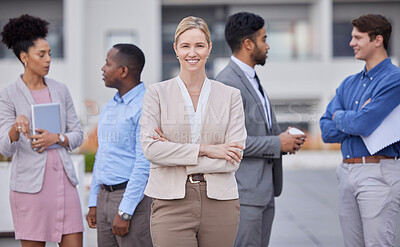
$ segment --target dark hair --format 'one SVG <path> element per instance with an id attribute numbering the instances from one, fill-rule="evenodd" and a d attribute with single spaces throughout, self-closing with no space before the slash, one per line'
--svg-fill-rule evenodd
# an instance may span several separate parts
<path id="1" fill-rule="evenodd" d="M 384 47 L 387 51 L 392 29 L 392 27 L 388 20 L 383 16 L 381 15 L 371 14 L 367 14 L 369 15 L 363 15 L 357 18 L 352 20 L 352 25 L 357 28 L 360 32 L 367 32 L 369 36 L 371 41 L 376 38 L 376 36 L 380 35 L 383 37 L 383 41 Z"/>
<path id="2" fill-rule="evenodd" d="M 256 34 L 260 29 L 264 27 L 264 19 L 258 15 L 252 13 L 244 12 L 239 12 L 228 17 L 227 22 L 225 28 L 225 38 L 232 52 L 233 53 L 239 50 L 244 40 L 248 38 L 254 42 L 255 42 L 255 38 Z"/>
<path id="3" fill-rule="evenodd" d="M 117 61 L 120 65 L 127 66 L 129 70 L 134 72 L 133 75 L 139 76 L 139 79 L 145 63 L 145 58 L 143 53 L 140 48 L 132 44 L 117 44 L 112 47 L 118 49 L 118 53 L 116 55 L 118 59 L 118 61 Z"/>
<path id="4" fill-rule="evenodd" d="M 2 41 L 8 48 L 13 50 L 14 53 L 20 61 L 20 56 L 21 52 L 27 52 L 30 47 L 34 46 L 34 41 L 40 38 L 45 38 L 48 32 L 48 22 L 39 18 L 24 14 L 17 18 L 10 18 L 8 23 L 5 25 L 1 34 L 2 36 Z"/>

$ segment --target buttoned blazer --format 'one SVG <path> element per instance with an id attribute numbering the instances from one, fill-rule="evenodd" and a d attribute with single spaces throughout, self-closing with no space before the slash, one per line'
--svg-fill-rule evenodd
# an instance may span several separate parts
<path id="1" fill-rule="evenodd" d="M 256 92 L 239 66 L 234 62 L 231 59 L 229 63 L 219 74 L 215 79 L 227 85 L 234 87 L 240 90 L 243 101 L 245 116 L 245 122 L 247 131 L 246 148 L 244 152 L 244 156 L 239 169 L 236 173 L 236 176 L 239 186 L 240 203 L 249 205 L 262 206 L 267 205 L 273 196 L 279 196 L 282 190 L 282 160 L 279 135 L 281 131 L 276 121 L 275 114 L 272 106 L 271 109 L 272 127 L 270 131 L 268 128 L 263 106 Z"/>
<path id="2" fill-rule="evenodd" d="M 244 122 L 244 115 L 242 102 L 239 90 L 233 88 L 216 81 L 211 80 L 211 89 L 202 120 L 202 125 L 199 143 L 193 145 L 190 141 L 190 125 L 177 79 L 174 78 L 163 82 L 150 85 L 146 91 L 143 103 L 142 115 L 140 120 L 141 130 L 141 142 L 144 155 L 151 163 L 149 179 L 145 192 L 147 196 L 160 199 L 180 199 L 185 197 L 185 187 L 188 174 L 205 173 L 207 182 L 207 196 L 214 199 L 227 200 L 238 198 L 238 189 L 234 174 L 240 164 L 233 165 L 224 159 L 214 159 L 204 156 L 198 157 L 200 144 L 219 144 L 235 142 L 245 146 L 246 133 Z M 154 128 L 160 128 L 169 141 L 164 142 L 155 140 L 151 137 L 156 135 Z"/>
<path id="3" fill-rule="evenodd" d="M 40 191 L 42 187 L 46 161 L 47 157 L 47 152 L 38 153 L 32 149 L 31 144 L 25 136 L 21 135 L 18 141 L 11 143 L 8 133 L 17 116 L 21 115 L 25 115 L 31 123 L 32 118 L 31 113 L 31 105 L 35 103 L 29 89 L 19 76 L 16 82 L 4 89 L 0 94 L 0 153 L 7 157 L 12 157 L 12 161 L 10 183 L 11 190 L 28 193 L 36 193 Z M 61 132 L 67 136 L 69 141 L 69 148 L 58 148 L 57 150 L 63 163 L 64 168 L 67 175 L 73 185 L 79 184 L 74 169 L 73 163 L 68 151 L 73 149 L 81 145 L 83 138 L 83 132 L 74 108 L 71 96 L 66 86 L 54 80 L 48 78 L 44 78 L 46 84 L 49 90 L 51 97 L 53 103 L 60 103 Z"/>

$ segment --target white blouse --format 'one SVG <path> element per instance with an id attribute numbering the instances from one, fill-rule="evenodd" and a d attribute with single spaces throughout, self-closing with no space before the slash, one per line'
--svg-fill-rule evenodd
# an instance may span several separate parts
<path id="1" fill-rule="evenodd" d="M 189 118 L 191 134 L 190 139 L 192 143 L 199 143 L 200 136 L 201 132 L 202 122 L 203 117 L 208 100 L 211 89 L 211 81 L 206 77 L 202 87 L 197 106 L 197 111 L 194 110 L 194 107 L 188 91 L 184 83 L 181 78 L 177 75 L 177 80 L 180 88 L 184 103 L 186 112 L 187 112 Z"/>

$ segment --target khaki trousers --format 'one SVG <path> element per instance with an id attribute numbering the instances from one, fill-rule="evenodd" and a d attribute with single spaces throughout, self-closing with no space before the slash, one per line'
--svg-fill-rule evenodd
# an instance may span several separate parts
<path id="1" fill-rule="evenodd" d="M 395 233 L 398 226 L 398 221 L 400 205 L 400 160 L 395 160 L 385 159 L 378 163 L 364 163 L 352 164 L 342 163 L 337 170 L 337 175 L 339 183 L 338 188 L 338 202 L 339 216 L 345 244 L 346 247 L 385 247 L 394 246 Z"/>
<path id="2" fill-rule="evenodd" d="M 186 194 L 184 199 L 169 200 L 153 199 L 151 217 L 151 234 L 154 247 L 232 247 L 234 243 L 238 227 L 240 211 L 239 203 L 238 199 L 232 200 L 216 200 L 208 198 L 206 194 L 206 182 L 194 184 L 187 182 L 186 187 Z"/>

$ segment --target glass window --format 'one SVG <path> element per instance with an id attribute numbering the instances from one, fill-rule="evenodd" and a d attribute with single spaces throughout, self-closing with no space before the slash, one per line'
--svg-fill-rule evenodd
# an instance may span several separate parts
<path id="1" fill-rule="evenodd" d="M 290 20 L 286 21 L 268 21 L 266 25 L 267 37 L 267 41 L 270 47 L 269 54 L 269 58 L 277 60 L 293 60 L 291 59 L 299 60 L 308 59 L 312 57 L 312 53 L 310 45 L 310 30 L 309 25 L 307 21 L 293 21 Z"/>
<path id="2" fill-rule="evenodd" d="M 291 100 L 272 100 L 271 103 L 273 105 L 276 115 L 277 120 L 280 126 L 282 131 L 287 129 L 288 126 L 295 126 L 300 128 L 306 131 L 310 131 L 310 126 L 319 121 L 319 116 L 317 115 L 318 101 L 316 100 L 305 100 L 301 99 L 297 100 L 289 99 Z"/>
<path id="3" fill-rule="evenodd" d="M 46 38 L 50 46 L 52 55 L 52 58 L 63 58 L 64 56 L 64 44 L 63 27 L 63 23 L 58 21 L 49 21 L 50 23 L 47 37 Z M 0 44 L 0 59 L 5 58 L 15 58 L 15 56 L 12 50 L 7 49 L 7 48 L 1 41 Z M 1 30 L 2 30 L 4 25 L 5 25 L 5 21 L 0 23 Z"/>
<path id="4" fill-rule="evenodd" d="M 10 50 L 1 42 L 0 43 L 0 59 L 3 58 L 10 58 L 14 57 L 14 53 Z"/>
<path id="5" fill-rule="evenodd" d="M 211 36 L 213 45 L 213 48 L 211 54 L 214 58 L 217 57 L 230 57 L 231 53 L 230 49 L 228 45 L 225 40 L 225 22 L 214 22 L 210 27 Z"/>
<path id="6" fill-rule="evenodd" d="M 211 38 L 214 45 L 206 66 L 206 74 L 213 79 L 214 75 L 213 67 L 214 59 L 221 58 L 229 58 L 231 54 L 230 49 L 226 42 L 224 33 L 226 19 L 229 14 L 228 6 L 215 6 L 211 7 L 207 6 L 189 7 L 175 6 L 173 7 L 163 7 L 162 13 L 163 17 L 162 26 L 162 51 L 163 57 L 162 78 L 167 79 L 177 75 L 179 71 L 179 65 L 172 47 L 175 30 L 181 18 L 189 15 L 200 16 L 206 20 L 211 33 Z M 279 16 L 272 20 L 266 20 L 267 41 L 271 48 L 269 52 L 269 57 L 279 60 L 301 60 L 313 58 L 313 52 L 311 48 L 311 28 L 307 16 L 299 15 L 293 16 Z M 303 12 L 306 13 L 307 8 L 305 7 Z M 230 10 L 234 12 L 235 8 Z"/>
<path id="7" fill-rule="evenodd" d="M 333 27 L 333 56 L 336 57 L 353 57 L 354 55 L 353 49 L 351 48 L 349 44 L 351 40 L 352 39 L 351 34 L 353 27 L 351 23 L 351 20 L 345 22 L 344 21 L 340 21 L 334 22 Z M 388 55 L 390 56 L 391 54 L 391 45 L 392 40 L 389 41 Z"/>
<path id="8" fill-rule="evenodd" d="M 52 22 L 49 27 L 49 32 L 47 38 L 46 38 L 51 48 L 52 58 L 63 58 L 64 56 L 64 48 L 63 23 L 61 22 Z"/>
<path id="9" fill-rule="evenodd" d="M 177 76 L 179 72 L 179 64 L 176 57 L 173 47 L 174 39 L 174 35 L 177 24 L 175 23 L 163 23 L 162 26 L 162 57 L 163 61 L 162 66 L 162 76 L 163 80 L 171 78 Z"/>
<path id="10" fill-rule="evenodd" d="M 349 44 L 351 40 L 352 25 L 349 20 L 346 22 L 334 22 L 333 27 L 333 57 L 353 56 L 354 54 L 353 50 L 349 45 Z"/>

